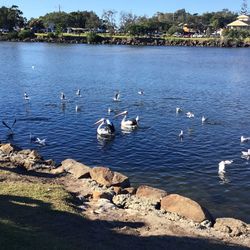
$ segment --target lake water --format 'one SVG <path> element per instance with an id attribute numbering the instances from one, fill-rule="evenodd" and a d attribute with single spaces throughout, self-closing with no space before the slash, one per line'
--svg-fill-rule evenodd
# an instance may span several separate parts
<path id="1" fill-rule="evenodd" d="M 191 48 L 181 47 L 139 47 L 117 46 L 65 45 L 30 43 L 9 43 L 1 42 L 0 47 L 0 118 L 11 124 L 16 117 L 13 139 L 8 137 L 8 131 L 4 126 L 0 126 L 0 140 L 5 142 L 10 141 L 24 148 L 35 148 L 46 158 L 52 158 L 59 162 L 66 158 L 73 158 L 90 166 L 102 165 L 123 173 L 129 177 L 133 185 L 145 184 L 164 189 L 170 193 L 177 193 L 192 198 L 206 207 L 216 216 L 224 216 L 235 217 L 250 222 L 250 161 L 241 158 L 241 151 L 250 148 L 250 143 L 240 143 L 240 135 L 250 136 L 250 96 L 249 92 L 250 78 L 250 49 Z M 140 116 L 140 128 L 132 133 L 123 133 L 120 129 L 121 118 L 114 118 L 106 113 L 109 107 L 118 111 L 128 110 L 130 117 Z M 94 123 L 102 117 L 109 117 L 115 124 L 117 132 L 115 138 L 109 141 L 98 140 Z M 29 143 L 30 132 L 38 137 L 47 139 L 48 144 L 43 147 Z M 218 162 L 229 159 L 235 161 L 226 168 L 225 176 L 218 176 Z M 121 92 L 121 102 L 115 104 L 112 99 L 116 90 Z M 63 106 L 60 99 L 60 91 L 64 92 L 68 101 Z M 195 119 L 188 119 L 184 114 L 191 110 L 195 115 Z M 201 120 L 202 114 L 209 118 L 209 123 L 202 125 Z M 25 102 L 23 98 L 24 91 L 30 96 L 30 103 Z M 183 142 L 177 137 L 181 129 L 185 132 Z M 177 115 L 175 111 L 176 107 L 182 107 L 185 112 Z M 78 97 L 74 94 L 79 87 L 82 91 L 82 97 Z M 81 112 L 75 112 L 75 105 L 81 105 Z M 141 88 L 146 94 L 142 97 L 137 93 Z"/>

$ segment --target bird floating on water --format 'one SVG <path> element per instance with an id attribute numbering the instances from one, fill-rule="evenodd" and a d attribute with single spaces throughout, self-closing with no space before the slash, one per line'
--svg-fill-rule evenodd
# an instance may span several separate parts
<path id="1" fill-rule="evenodd" d="M 183 110 L 179 107 L 176 107 L 176 113 L 181 113 L 182 111 Z"/>
<path id="2" fill-rule="evenodd" d="M 24 98 L 25 100 L 29 100 L 30 98 L 26 92 L 24 92 Z"/>
<path id="3" fill-rule="evenodd" d="M 60 99 L 62 100 L 66 100 L 65 94 L 62 92 L 61 91 Z"/>
<path id="4" fill-rule="evenodd" d="M 32 67 L 33 71 L 35 68 L 35 66 L 33 64 Z"/>
<path id="5" fill-rule="evenodd" d="M 241 143 L 248 142 L 250 139 L 250 137 L 247 137 L 241 136 L 240 141 L 241 139 Z"/>
<path id="6" fill-rule="evenodd" d="M 78 105 L 76 105 L 75 110 L 76 112 L 80 112 L 81 111 L 81 107 Z"/>
<path id="7" fill-rule="evenodd" d="M 97 133 L 99 136 L 106 137 L 114 136 L 115 134 L 115 128 L 113 124 L 110 120 L 105 118 L 102 118 L 96 122 L 95 125 L 99 124 L 98 128 L 97 129 Z"/>
<path id="8" fill-rule="evenodd" d="M 186 115 L 188 118 L 194 118 L 194 113 L 190 112 L 187 112 Z"/>
<path id="9" fill-rule="evenodd" d="M 77 96 L 81 97 L 81 89 L 77 89 L 76 94 Z"/>
<path id="10" fill-rule="evenodd" d="M 201 121 L 202 119 L 202 123 L 206 123 L 208 119 L 207 117 L 203 116 L 202 115 Z"/>
<path id="11" fill-rule="evenodd" d="M 125 130 L 132 130 L 138 128 L 139 124 L 139 116 L 136 116 L 136 118 L 126 120 L 128 113 L 128 111 L 124 111 L 120 113 L 115 116 L 116 117 L 124 115 L 124 116 L 121 122 L 121 128 Z"/>
<path id="12" fill-rule="evenodd" d="M 118 92 L 116 92 L 114 98 L 113 96 L 113 100 L 116 102 L 119 102 L 120 100 L 120 93 Z"/>
<path id="13" fill-rule="evenodd" d="M 225 173 L 225 166 L 228 165 L 232 164 L 233 162 L 233 160 L 224 160 L 226 161 L 222 161 L 219 163 L 219 167 L 218 171 L 219 175 L 221 173 Z"/>
<path id="14" fill-rule="evenodd" d="M 138 91 L 139 96 L 140 95 L 144 95 L 144 91 L 143 90 L 139 90 L 141 91 Z"/>
<path id="15" fill-rule="evenodd" d="M 184 133 L 182 129 L 179 135 L 179 138 L 182 140 L 184 137 Z"/>
<path id="16" fill-rule="evenodd" d="M 247 150 L 249 151 L 242 151 L 242 158 L 244 158 L 248 160 L 250 159 L 250 149 Z"/>
<path id="17" fill-rule="evenodd" d="M 30 133 L 30 141 L 37 144 L 44 146 L 46 145 L 46 139 L 41 139 L 37 137 L 33 136 L 32 137 L 32 133 Z"/>
<path id="18" fill-rule="evenodd" d="M 15 125 L 17 120 L 15 119 L 12 124 L 11 126 L 7 124 L 3 119 L 2 124 L 9 129 L 9 134 L 13 135 L 14 133 L 13 129 Z"/>

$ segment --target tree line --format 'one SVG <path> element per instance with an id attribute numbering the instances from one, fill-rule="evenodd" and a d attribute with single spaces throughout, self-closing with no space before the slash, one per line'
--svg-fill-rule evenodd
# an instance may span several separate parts
<path id="1" fill-rule="evenodd" d="M 212 32 L 224 27 L 229 23 L 235 20 L 238 14 L 226 9 L 215 12 L 208 12 L 201 14 L 196 13 L 192 14 L 183 9 L 178 10 L 172 13 L 157 12 L 152 17 L 144 16 L 138 16 L 130 12 L 121 12 L 119 13 L 113 10 L 104 10 L 102 15 L 100 18 L 94 11 L 76 11 L 68 13 L 62 11 L 56 12 L 52 12 L 38 18 L 32 18 L 28 21 L 23 15 L 23 13 L 16 4 L 8 8 L 3 5 L 0 9 L 0 29 L 10 31 L 17 30 L 21 28 L 25 28 L 30 29 L 36 32 L 47 30 L 53 25 L 54 30 L 60 33 L 65 31 L 67 27 L 80 28 L 95 32 L 100 31 L 112 33 L 119 32 L 127 34 L 136 35 L 161 34 L 167 34 L 171 35 L 177 32 L 182 32 L 185 24 L 190 28 L 196 31 L 197 33 Z"/>

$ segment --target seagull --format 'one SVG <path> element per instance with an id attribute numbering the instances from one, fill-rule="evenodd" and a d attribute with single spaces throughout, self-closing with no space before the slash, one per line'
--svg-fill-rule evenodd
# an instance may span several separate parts
<path id="1" fill-rule="evenodd" d="M 44 146 L 45 144 L 46 146 L 46 139 L 41 139 L 37 137 L 33 136 L 32 137 L 32 133 L 30 133 L 30 140 L 31 142 L 39 144 Z"/>
<path id="2" fill-rule="evenodd" d="M 194 113 L 190 112 L 187 112 L 186 115 L 188 118 L 194 118 Z"/>
<path id="3" fill-rule="evenodd" d="M 114 112 L 114 110 L 109 107 L 108 110 L 108 114 L 111 114 L 109 113 Z"/>
<path id="4" fill-rule="evenodd" d="M 207 122 L 208 118 L 204 116 L 202 116 L 201 121 L 202 119 L 202 123 L 203 123 Z"/>
<path id="5" fill-rule="evenodd" d="M 139 90 L 141 91 L 138 91 L 139 96 L 140 95 L 144 95 L 144 91 L 143 90 Z"/>
<path id="6" fill-rule="evenodd" d="M 120 100 L 120 93 L 118 92 L 116 92 L 114 97 L 113 98 L 114 101 L 119 102 Z"/>
<path id="7" fill-rule="evenodd" d="M 179 107 L 176 107 L 176 113 L 181 113 L 182 111 L 183 110 Z"/>
<path id="8" fill-rule="evenodd" d="M 77 96 L 81 97 L 81 89 L 77 89 L 76 94 Z"/>
<path id="9" fill-rule="evenodd" d="M 242 156 L 241 157 L 246 159 L 249 160 L 250 158 L 250 149 L 247 150 L 249 151 L 242 151 Z"/>
<path id="10" fill-rule="evenodd" d="M 183 130 L 182 129 L 179 135 L 179 138 L 182 140 L 184 136 Z"/>
<path id="11" fill-rule="evenodd" d="M 242 136 L 241 136 L 240 140 L 241 138 L 241 143 L 248 142 L 250 139 L 250 137 L 246 137 Z"/>
<path id="12" fill-rule="evenodd" d="M 35 141 L 35 143 L 45 146 L 43 145 L 46 145 L 46 139 L 41 139 L 37 137 Z"/>
<path id="13" fill-rule="evenodd" d="M 33 64 L 32 67 L 33 71 L 35 68 L 35 66 Z"/>
<path id="14" fill-rule="evenodd" d="M 16 118 L 10 127 L 10 125 L 9 125 L 4 121 L 2 121 L 2 124 L 9 129 L 10 134 L 13 135 L 14 134 L 13 129 L 13 128 L 16 123 Z"/>
<path id="15" fill-rule="evenodd" d="M 30 99 L 27 93 L 25 91 L 24 94 L 24 98 L 25 100 L 29 100 Z"/>
<path id="16" fill-rule="evenodd" d="M 62 100 L 66 100 L 65 94 L 62 92 L 61 91 L 60 99 Z"/>
<path id="17" fill-rule="evenodd" d="M 219 163 L 219 167 L 218 171 L 219 175 L 221 173 L 225 173 L 225 166 L 228 165 L 232 164 L 233 162 L 233 160 L 224 160 L 226 161 L 222 161 Z"/>
<path id="18" fill-rule="evenodd" d="M 81 111 L 81 109 L 79 105 L 76 105 L 75 110 L 77 112 Z"/>

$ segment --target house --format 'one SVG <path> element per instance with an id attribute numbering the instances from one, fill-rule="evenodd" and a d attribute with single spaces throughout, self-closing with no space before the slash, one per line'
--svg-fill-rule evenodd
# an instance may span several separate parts
<path id="1" fill-rule="evenodd" d="M 250 30 L 250 17 L 246 15 L 241 15 L 237 17 L 237 20 L 227 25 L 227 26 L 229 29 L 244 30 Z"/>

